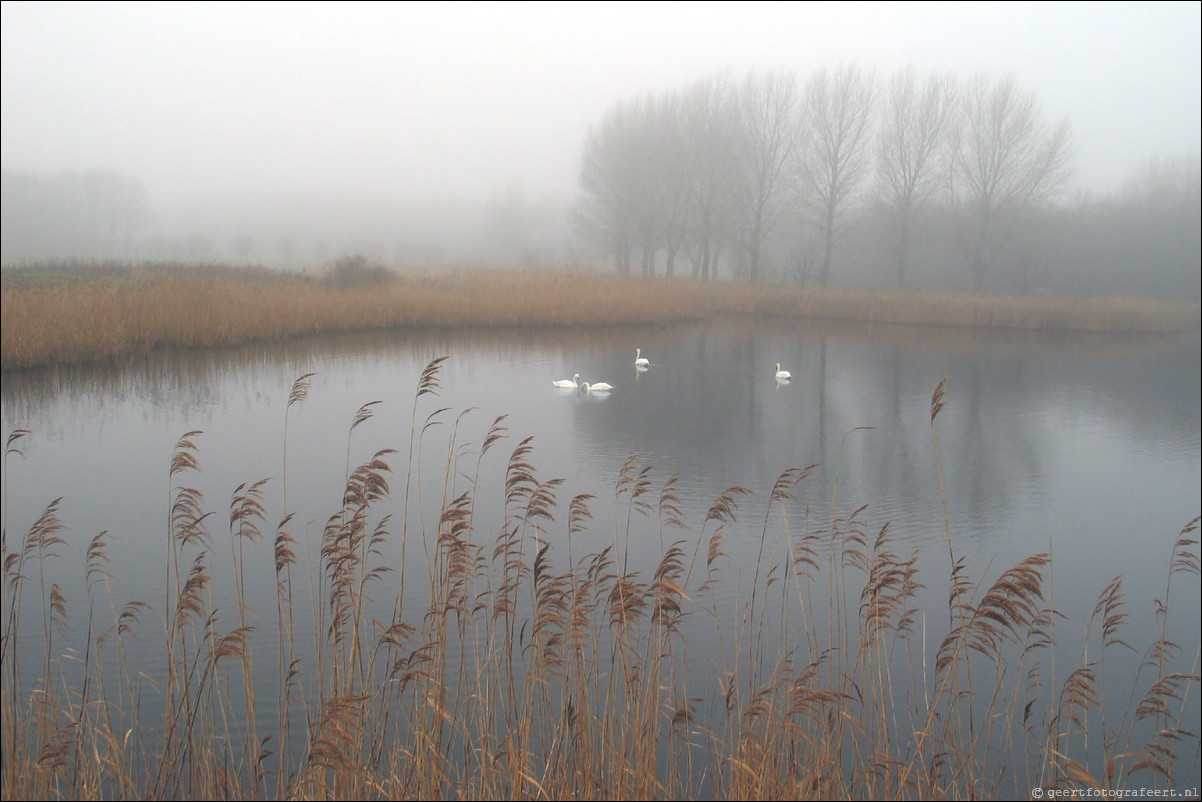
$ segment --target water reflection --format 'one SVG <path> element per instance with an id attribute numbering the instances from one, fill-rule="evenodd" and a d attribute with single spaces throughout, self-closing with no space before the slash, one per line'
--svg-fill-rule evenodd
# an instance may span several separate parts
<path id="1" fill-rule="evenodd" d="M 787 389 L 755 380 L 756 374 L 767 376 L 783 353 L 798 367 L 788 389 L 805 396 L 806 403 L 791 409 L 787 439 L 806 438 L 801 450 L 828 464 L 845 431 L 858 426 L 919 428 L 917 435 L 894 447 L 904 453 L 926 434 L 923 416 L 901 417 L 926 398 L 942 375 L 949 375 L 954 401 L 942 422 L 958 433 L 948 436 L 966 456 L 952 457 L 981 472 L 972 483 L 988 487 L 992 479 L 1032 471 L 1031 459 L 976 447 L 973 440 L 1011 437 L 996 426 L 1028 427 L 1032 420 L 982 419 L 982 406 L 1039 410 L 1075 402 L 1082 414 L 1101 414 L 1138 437 L 1192 441 L 1197 439 L 1198 371 L 1192 368 L 1197 344 L 1122 339 L 980 335 L 899 328 L 875 331 L 778 323 L 755 328 L 739 325 L 642 333 L 639 339 L 662 338 L 655 371 L 624 371 L 604 353 L 633 338 L 630 333 L 478 333 L 474 335 L 360 335 L 218 351 L 169 352 L 111 367 L 64 368 L 4 376 L 3 413 L 7 426 L 23 425 L 36 432 L 55 431 L 79 416 L 55 414 L 78 406 L 89 406 L 88 417 L 122 405 L 136 406 L 149 418 L 170 411 L 181 419 L 205 414 L 213 407 L 279 403 L 275 393 L 301 374 L 326 363 L 347 371 L 390 362 L 414 365 L 446 352 L 470 375 L 530 358 L 540 365 L 594 360 L 592 377 L 627 375 L 641 394 L 628 400 L 630 415 L 609 436 L 631 449 L 692 444 L 711 453 L 700 464 L 711 464 L 743 436 L 759 438 L 740 451 L 769 449 L 782 434 L 751 431 L 766 390 Z M 884 472 L 902 476 L 913 472 L 904 463 Z M 993 459 L 1018 459 L 1016 464 L 988 465 Z M 375 395 L 367 378 L 362 401 Z M 673 413 L 649 426 L 665 408 Z M 489 385 L 478 387 L 481 397 L 489 397 Z"/>
<path id="2" fill-rule="evenodd" d="M 1196 487 L 1169 480 L 1176 503 L 1163 490 L 1165 476 L 1196 477 L 1199 433 L 1199 338 L 1069 337 L 763 321 L 728 320 L 710 324 L 609 331 L 422 333 L 351 335 L 215 351 L 168 352 L 110 367 L 63 368 L 4 376 L 4 427 L 31 429 L 37 460 L 43 471 L 71 478 L 54 484 L 67 496 L 99 490 L 106 478 L 127 475 L 161 487 L 151 469 L 133 469 L 144 450 L 156 454 L 158 472 L 175 436 L 198 427 L 207 432 L 208 459 L 229 486 L 279 473 L 287 390 L 298 375 L 316 371 L 310 400 L 293 425 L 294 452 L 307 465 L 324 465 L 347 448 L 347 425 L 360 405 L 376 399 L 384 402 L 360 437 L 376 438 L 375 446 L 397 446 L 407 436 L 417 378 L 429 359 L 446 354 L 441 404 L 452 410 L 475 409 L 483 422 L 503 413 L 514 436 L 534 435 L 539 466 L 578 485 L 611 486 L 623 462 L 634 453 L 660 477 L 678 473 L 691 491 L 694 514 L 702 514 L 714 496 L 735 484 L 763 493 L 786 467 L 821 465 L 804 487 L 806 502 L 822 506 L 844 498 L 850 509 L 865 503 L 907 543 L 918 544 L 945 529 L 941 497 L 946 492 L 955 532 L 975 549 L 985 547 L 1044 514 L 1072 517 L 1055 506 L 1066 472 L 1136 471 L 1135 458 L 1152 461 L 1150 473 L 1120 482 L 1126 494 L 1145 483 L 1139 508 L 1163 506 L 1165 528 L 1198 508 Z M 937 465 L 929 410 L 930 392 L 946 375 L 949 401 L 935 429 L 941 451 Z M 1117 437 L 1125 443 L 1127 466 L 1099 465 L 1099 444 Z M 591 392 L 552 390 L 552 380 L 576 373 L 593 385 Z M 631 341 L 655 356 L 653 368 L 631 365 Z M 1052 534 L 1040 527 L 1016 538 L 1027 548 Z M 29 521 L 36 511 L 11 505 L 12 522 Z M 1098 485 L 1098 504 L 1113 503 L 1115 489 Z M 777 363 L 790 366 L 791 381 L 775 381 Z M 595 382 L 613 377 L 614 389 L 598 393 Z M 337 471 L 319 471 L 322 482 L 337 481 Z"/>

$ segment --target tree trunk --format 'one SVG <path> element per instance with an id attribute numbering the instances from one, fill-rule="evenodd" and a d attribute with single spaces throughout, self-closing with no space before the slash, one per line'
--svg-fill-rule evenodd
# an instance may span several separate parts
<path id="1" fill-rule="evenodd" d="M 829 276 L 832 257 L 834 236 L 833 231 L 833 212 L 829 211 L 825 214 L 824 229 L 824 238 L 823 257 L 820 272 L 820 286 L 824 288 L 828 285 Z"/>

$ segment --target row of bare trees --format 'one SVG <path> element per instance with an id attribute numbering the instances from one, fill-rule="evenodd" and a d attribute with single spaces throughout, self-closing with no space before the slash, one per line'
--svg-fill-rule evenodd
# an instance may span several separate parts
<path id="1" fill-rule="evenodd" d="M 661 254 L 669 276 L 676 271 L 678 257 L 684 253 L 698 277 L 714 277 L 723 258 L 734 275 L 753 281 L 764 279 L 766 254 L 772 252 L 773 275 L 801 277 L 800 265 L 809 264 L 820 286 L 829 284 L 833 255 L 855 210 L 884 206 L 891 220 L 889 239 L 899 286 L 905 284 L 917 217 L 933 206 L 949 213 L 977 292 L 1013 231 L 1031 210 L 1054 198 L 1070 176 L 1072 145 L 1068 123 L 1046 124 L 1034 96 L 1009 77 L 996 80 L 983 73 L 964 83 L 945 75 L 922 76 L 910 68 L 881 81 L 874 72 L 848 66 L 817 71 L 803 86 L 792 73 L 750 73 L 740 82 L 724 72 L 680 90 L 618 102 L 588 133 L 582 151 L 580 195 L 573 214 L 577 232 L 623 273 L 632 273 L 636 258 L 643 275 L 654 275 Z"/>
<path id="2" fill-rule="evenodd" d="M 5 169 L 2 178 L 3 201 L 0 222 L 5 240 L 5 253 L 46 255 L 56 257 L 87 253 L 102 258 L 127 253 L 131 241 L 150 220 L 150 205 L 147 190 L 137 178 L 112 170 L 95 169 L 83 171 L 72 170 L 49 176 Z"/>

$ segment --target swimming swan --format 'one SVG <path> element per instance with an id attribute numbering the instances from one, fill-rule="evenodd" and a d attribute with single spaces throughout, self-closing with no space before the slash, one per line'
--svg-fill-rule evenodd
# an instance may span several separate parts
<path id="1" fill-rule="evenodd" d="M 636 367 L 648 367 L 650 363 L 648 359 L 641 357 L 641 349 L 636 347 L 636 358 L 634 362 Z"/>
<path id="2" fill-rule="evenodd" d="M 776 371 L 775 378 L 779 380 L 791 380 L 791 372 L 781 369 L 781 363 L 777 362 L 776 365 L 777 370 Z"/>
<path id="3" fill-rule="evenodd" d="M 614 386 L 608 383 L 603 382 L 593 383 L 585 382 L 580 385 L 580 388 L 587 392 L 607 392 L 615 388 Z"/>
<path id="4" fill-rule="evenodd" d="M 574 389 L 579 387 L 579 374 L 577 373 L 569 380 L 558 380 L 553 382 L 553 386 L 561 388 L 570 388 Z"/>

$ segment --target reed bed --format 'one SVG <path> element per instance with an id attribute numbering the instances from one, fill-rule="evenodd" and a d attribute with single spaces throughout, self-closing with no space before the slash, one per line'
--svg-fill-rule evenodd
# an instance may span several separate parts
<path id="1" fill-rule="evenodd" d="M 379 329 L 620 326 L 706 319 L 718 313 L 1018 330 L 1148 333 L 1184 332 L 1199 326 L 1199 307 L 1131 298 L 1097 299 L 977 298 L 947 294 L 867 293 L 683 279 L 638 279 L 591 272 L 536 272 L 456 267 L 366 275 L 372 280 L 339 283 L 275 271 L 205 267 L 110 267 L 93 269 L 8 269 L 0 289 L 0 366 L 4 369 L 118 360 L 160 348 L 201 348 L 320 334 Z"/>
<path id="2" fill-rule="evenodd" d="M 1081 298 L 974 296 L 951 293 L 922 293 L 906 291 L 875 292 L 769 287 L 740 284 L 732 286 L 724 305 L 729 310 L 754 314 L 911 325 L 930 325 L 963 328 L 1086 333 L 1157 334 L 1185 331 L 1200 325 L 1198 305 L 1178 304 L 1133 297 Z"/>
<path id="3" fill-rule="evenodd" d="M 378 402 L 363 404 L 348 429 L 346 488 L 321 533 L 319 559 L 308 577 L 288 505 L 288 414 L 308 397 L 309 375 L 296 379 L 286 405 L 281 480 L 247 482 L 228 501 L 228 529 L 206 505 L 193 480 L 201 468 L 200 431 L 181 435 L 170 459 L 162 597 L 121 602 L 112 597 L 108 535 L 95 535 L 86 551 L 87 610 L 71 610 L 44 569 L 62 553 L 66 536 L 54 501 L 21 539 L 3 543 L 3 757 L 0 786 L 4 799 L 1008 799 L 1015 789 L 1178 789 L 1198 778 L 1198 643 L 1174 641 L 1170 618 L 1176 605 L 1198 603 L 1197 517 L 1172 538 L 1152 632 L 1131 625 L 1121 575 L 1102 587 L 1079 656 L 1058 652 L 1057 637 L 1067 626 L 1050 602 L 1050 555 L 1035 553 L 993 577 L 969 577 L 949 522 L 945 523 L 951 575 L 937 582 L 945 607 L 920 608 L 917 599 L 927 583 L 915 556 L 896 553 L 887 527 L 869 532 L 860 510 L 831 518 L 809 532 L 791 526 L 798 492 L 816 466 L 790 467 L 763 493 L 736 486 L 718 494 L 701 521 L 685 521 L 674 475 L 660 480 L 632 454 L 612 486 L 613 501 L 622 512 L 606 547 L 581 555 L 575 551 L 604 498 L 588 492 L 561 500 L 562 480 L 538 476 L 530 437 L 514 442 L 501 415 L 470 450 L 459 428 L 468 413 L 437 407 L 442 356 L 428 363 L 417 384 L 407 443 L 352 464 L 350 443 Z M 737 526 L 748 526 L 758 542 L 754 581 L 728 604 L 726 537 Z M 429 453 L 445 453 L 443 491 L 434 517 L 423 516 L 414 476 Z M 160 681 L 126 658 L 128 643 L 157 629 L 162 647 Z M 1138 649 L 1140 668 L 1128 688 L 1106 682 L 1116 657 Z M 627 556 L 634 537 L 660 543 L 658 563 L 636 567 Z M 270 577 L 274 610 L 248 610 L 246 587 Z M 713 628 L 718 646 L 701 660 L 688 649 L 695 627 Z M 930 399 L 935 472 L 940 472 L 937 421 L 947 390 L 941 382 Z M 479 486 L 481 463 L 504 459 L 503 488 Z M 67 684 L 60 659 L 73 626 L 75 677 Z M 7 437 L 5 470 L 30 433 L 18 429 Z M 233 577 L 215 577 L 214 554 L 228 550 Z M 296 594 L 306 583 L 317 588 L 315 608 L 305 611 Z M 16 644 L 30 627 L 42 648 L 18 653 Z M 399 540 L 402 561 L 392 565 L 382 556 Z"/>

